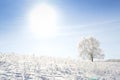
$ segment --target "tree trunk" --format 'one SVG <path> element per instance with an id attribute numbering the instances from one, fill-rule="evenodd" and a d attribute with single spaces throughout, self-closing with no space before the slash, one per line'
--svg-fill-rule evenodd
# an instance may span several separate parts
<path id="1" fill-rule="evenodd" d="M 91 59 L 93 63 L 93 56 Z"/>
<path id="2" fill-rule="evenodd" d="M 90 58 L 91 56 L 91 60 L 93 63 L 93 55 L 91 53 Z"/>

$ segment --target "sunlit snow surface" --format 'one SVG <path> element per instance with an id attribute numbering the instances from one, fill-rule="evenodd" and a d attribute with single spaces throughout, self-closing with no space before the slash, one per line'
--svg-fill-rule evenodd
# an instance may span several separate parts
<path id="1" fill-rule="evenodd" d="M 66 58 L 59 58 L 46 57 L 42 56 L 40 57 L 32 55 L 31 56 L 27 55 L 26 56 L 24 55 L 6 54 L 0 54 L 0 80 L 120 80 L 120 62 L 98 62 L 82 61 Z"/>

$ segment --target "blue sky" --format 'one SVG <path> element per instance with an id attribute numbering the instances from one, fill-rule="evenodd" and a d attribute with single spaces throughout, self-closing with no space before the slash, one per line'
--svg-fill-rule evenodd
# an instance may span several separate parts
<path id="1" fill-rule="evenodd" d="M 95 37 L 99 40 L 101 44 L 101 48 L 103 49 L 104 53 L 107 56 L 104 58 L 120 58 L 120 36 L 119 38 L 120 30 L 120 1 L 118 0 L 0 0 L 0 52 L 13 52 L 21 54 L 30 53 L 30 54 L 34 53 L 36 54 L 52 56 L 65 57 L 69 56 L 74 58 L 78 57 L 77 46 L 77 44 L 81 37 L 93 35 Z M 52 38 L 47 39 L 43 38 L 37 39 L 33 38 L 26 29 L 27 27 L 27 21 L 26 17 L 29 10 L 31 10 L 32 6 L 39 3 L 46 3 L 56 8 L 59 14 L 58 27 L 60 28 L 59 32 L 61 33 L 57 36 Z"/>

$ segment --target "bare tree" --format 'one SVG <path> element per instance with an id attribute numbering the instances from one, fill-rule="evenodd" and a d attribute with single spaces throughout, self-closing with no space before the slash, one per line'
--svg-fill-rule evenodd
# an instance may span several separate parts
<path id="1" fill-rule="evenodd" d="M 93 37 L 88 37 L 84 38 L 80 41 L 78 45 L 78 49 L 80 54 L 80 58 L 81 56 L 84 60 L 85 59 L 87 58 L 93 62 L 94 57 L 95 58 L 100 59 L 100 58 L 104 58 L 104 54 L 102 54 L 102 50 L 101 50 L 99 41 L 95 38 Z"/>

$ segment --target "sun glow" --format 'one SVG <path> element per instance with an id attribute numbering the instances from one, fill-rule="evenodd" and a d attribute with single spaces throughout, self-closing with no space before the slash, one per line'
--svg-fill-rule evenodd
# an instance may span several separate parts
<path id="1" fill-rule="evenodd" d="M 30 30 L 33 34 L 35 37 L 47 37 L 56 36 L 57 32 L 57 26 L 56 28 L 57 21 L 56 23 L 57 19 L 57 15 L 55 9 L 47 4 L 42 4 L 34 6 L 32 10 L 30 11 L 29 20 L 29 26 Z"/>

